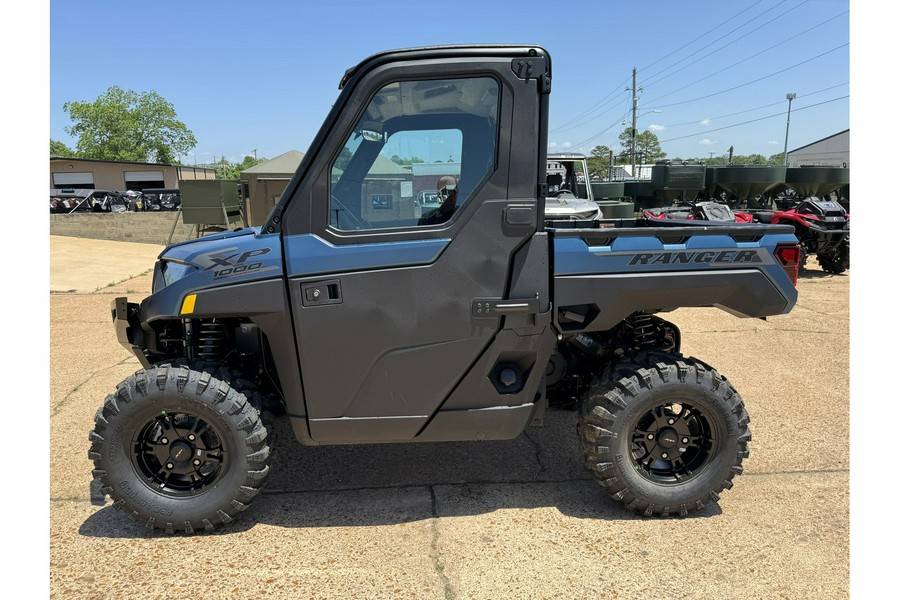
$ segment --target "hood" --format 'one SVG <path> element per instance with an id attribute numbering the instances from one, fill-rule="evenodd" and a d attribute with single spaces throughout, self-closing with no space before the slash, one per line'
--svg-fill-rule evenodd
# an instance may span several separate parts
<path id="1" fill-rule="evenodd" d="M 202 266 L 196 262 L 196 257 L 226 250 L 230 247 L 256 247 L 260 246 L 259 240 L 265 240 L 264 244 L 268 244 L 270 236 L 260 236 L 260 227 L 240 229 L 207 235 L 202 237 L 170 245 L 162 251 L 158 258 Z M 273 243 L 277 245 L 277 235 Z"/>

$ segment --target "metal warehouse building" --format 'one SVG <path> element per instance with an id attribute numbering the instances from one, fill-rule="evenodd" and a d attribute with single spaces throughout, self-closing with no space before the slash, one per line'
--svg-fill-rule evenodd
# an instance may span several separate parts
<path id="1" fill-rule="evenodd" d="M 178 188 L 178 180 L 215 179 L 215 169 L 188 166 L 133 162 L 51 157 L 50 161 L 49 178 L 50 188 L 67 188 L 96 189 L 118 191 L 133 190 L 138 191 L 149 188 Z"/>
<path id="2" fill-rule="evenodd" d="M 835 167 L 848 168 L 850 164 L 850 136 L 849 129 L 788 152 L 787 155 L 789 167 L 815 166 L 824 167 Z"/>

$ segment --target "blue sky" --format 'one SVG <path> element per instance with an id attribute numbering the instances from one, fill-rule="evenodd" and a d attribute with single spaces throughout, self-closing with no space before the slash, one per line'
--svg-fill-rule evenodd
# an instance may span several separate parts
<path id="1" fill-rule="evenodd" d="M 154 90 L 172 103 L 180 119 L 193 131 L 199 144 L 182 162 L 208 162 L 223 155 L 234 162 L 251 153 L 270 158 L 292 149 L 305 151 L 337 96 L 337 85 L 345 70 L 371 54 L 390 48 L 457 43 L 525 43 L 545 46 L 553 58 L 550 149 L 587 152 L 599 143 L 617 149 L 618 135 L 631 119 L 631 69 L 636 68 L 639 93 L 638 130 L 654 130 L 670 158 L 706 157 L 728 153 L 773 155 L 784 149 L 788 91 L 793 93 L 789 148 L 795 148 L 850 128 L 850 0 L 772 0 L 660 2 L 512 2 L 403 0 L 307 2 L 158 1 L 146 2 L 52 0 L 49 4 L 49 89 L 50 137 L 74 147 L 76 141 L 64 132 L 70 121 L 61 108 L 65 101 L 92 101 L 113 85 L 141 92 Z"/>

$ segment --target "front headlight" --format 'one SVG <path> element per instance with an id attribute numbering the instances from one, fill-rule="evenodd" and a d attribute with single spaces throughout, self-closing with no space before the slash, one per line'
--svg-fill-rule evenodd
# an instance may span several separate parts
<path id="1" fill-rule="evenodd" d="M 199 270 L 195 266 L 184 263 L 166 260 L 159 260 L 154 273 L 153 288 L 154 293 L 172 284 L 193 272 Z"/>

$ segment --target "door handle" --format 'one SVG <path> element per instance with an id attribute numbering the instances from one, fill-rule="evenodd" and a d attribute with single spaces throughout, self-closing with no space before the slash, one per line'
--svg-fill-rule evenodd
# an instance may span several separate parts
<path id="1" fill-rule="evenodd" d="M 510 314 L 536 314 L 540 312 L 540 301 L 538 297 L 522 299 L 482 298 L 476 298 L 472 303 L 472 314 L 476 317 L 485 317 L 487 318 Z"/>
<path id="2" fill-rule="evenodd" d="M 340 280 L 336 279 L 329 280 L 301 283 L 301 291 L 302 305 L 308 307 L 342 303 L 342 297 Z"/>

